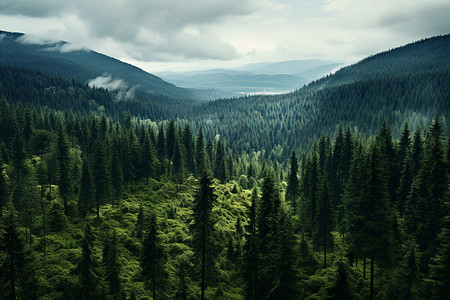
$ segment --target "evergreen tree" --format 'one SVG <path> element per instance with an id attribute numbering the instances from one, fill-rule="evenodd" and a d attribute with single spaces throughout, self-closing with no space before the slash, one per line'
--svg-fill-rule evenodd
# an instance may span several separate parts
<path id="1" fill-rule="evenodd" d="M 70 148 L 65 131 L 63 122 L 58 127 L 57 151 L 58 171 L 58 181 L 59 189 L 64 206 L 64 212 L 67 216 L 67 206 L 68 200 L 71 194 L 71 188 L 70 167 L 70 158 L 69 154 Z"/>
<path id="2" fill-rule="evenodd" d="M 195 154 L 196 172 L 196 176 L 201 176 L 205 171 L 207 165 L 206 163 L 206 159 L 205 144 L 203 132 L 201 128 L 200 128 L 197 136 L 196 143 Z"/>
<path id="3" fill-rule="evenodd" d="M 185 165 L 183 152 L 182 145 L 179 140 L 180 139 L 176 138 L 174 148 L 172 159 L 172 174 L 174 181 L 178 184 L 176 185 L 183 183 L 184 176 L 185 170 Z"/>
<path id="4" fill-rule="evenodd" d="M 193 134 L 190 126 L 187 122 L 183 129 L 182 138 L 182 142 L 184 146 L 185 152 L 186 169 L 191 173 L 195 174 L 196 163 L 194 155 L 195 151 L 195 147 L 194 143 Z"/>
<path id="5" fill-rule="evenodd" d="M 200 179 L 199 186 L 195 194 L 193 212 L 194 210 L 194 222 L 192 226 L 194 248 L 196 255 L 200 261 L 201 269 L 201 300 L 205 299 L 206 273 L 213 263 L 214 259 L 214 253 L 213 249 L 214 243 L 213 237 L 214 233 L 214 223 L 211 214 L 212 209 L 216 196 L 214 193 L 214 188 L 212 185 L 212 181 L 207 173 L 205 172 Z"/>
<path id="6" fill-rule="evenodd" d="M 81 241 L 81 257 L 75 269 L 74 270 L 74 274 L 78 277 L 77 294 L 80 299 L 96 299 L 100 295 L 101 289 L 101 284 L 100 275 L 98 271 L 99 264 L 95 257 L 95 255 L 93 252 L 93 247 L 94 237 L 91 230 L 90 224 L 86 222 L 84 230 L 84 236 Z"/>
<path id="7" fill-rule="evenodd" d="M 81 217 L 84 217 L 93 209 L 94 199 L 93 182 L 92 175 L 89 164 L 87 158 L 84 158 L 83 162 L 81 179 L 80 184 L 80 191 L 78 203 L 78 207 L 79 213 Z"/>
<path id="8" fill-rule="evenodd" d="M 108 284 L 110 295 L 115 299 L 122 299 L 121 295 L 122 291 L 121 276 L 121 267 L 119 259 L 119 247 L 116 230 L 114 229 L 111 234 L 108 235 L 108 239 L 105 241 L 105 245 L 103 253 L 103 263 L 105 270 L 106 280 Z"/>
<path id="9" fill-rule="evenodd" d="M 254 300 L 258 299 L 257 287 L 258 285 L 258 259 L 259 255 L 258 248 L 258 239 L 257 241 L 258 234 L 256 224 L 256 210 L 258 198 L 258 191 L 256 187 L 252 188 L 251 205 L 247 212 L 248 217 L 249 221 L 246 227 L 246 240 L 244 248 L 244 266 L 243 277 L 246 284 L 245 288 L 246 294 L 246 299 L 250 300 L 250 299 Z"/>
<path id="10" fill-rule="evenodd" d="M 273 287 L 267 296 L 268 299 L 298 299 L 298 276 L 296 268 L 297 262 L 297 258 L 295 250 L 296 239 L 293 230 L 293 226 L 290 215 L 286 212 L 284 207 L 280 207 L 278 215 L 278 224 L 275 253 L 274 252 L 275 279 L 271 286 Z"/>
<path id="11" fill-rule="evenodd" d="M 7 202 L 8 196 L 8 187 L 6 179 L 5 170 L 5 168 L 2 160 L 0 157 L 0 218 L 3 217 L 3 207 L 6 202 Z"/>
<path id="12" fill-rule="evenodd" d="M 286 191 L 286 199 L 292 206 L 293 211 L 296 212 L 297 210 L 297 202 L 299 194 L 299 182 L 297 174 L 298 172 L 298 161 L 295 152 L 295 150 L 293 150 L 290 159 L 290 171 L 288 177 L 288 183 Z"/>
<path id="13" fill-rule="evenodd" d="M 94 196 L 96 204 L 96 213 L 98 219 L 100 216 L 100 205 L 105 203 L 109 196 L 110 190 L 110 176 L 108 167 L 107 162 L 106 150 L 103 141 L 97 141 L 94 155 L 93 168 L 93 180 L 95 188 Z"/>
<path id="14" fill-rule="evenodd" d="M 258 269 L 259 273 L 258 284 L 258 295 L 268 295 L 272 289 L 275 281 L 275 276 L 277 273 L 274 257 L 275 252 L 278 247 L 277 242 L 276 244 L 278 233 L 278 216 L 281 204 L 278 186 L 275 180 L 275 177 L 272 170 L 266 170 L 266 175 L 265 175 L 262 187 L 262 193 L 258 209 L 257 216 L 258 239 L 259 247 L 259 265 Z"/>
<path id="15" fill-rule="evenodd" d="M 168 159 L 172 159 L 173 155 L 174 155 L 176 139 L 177 137 L 176 132 L 176 128 L 174 119 L 171 119 L 168 124 L 166 136 L 167 157 Z"/>
<path id="16" fill-rule="evenodd" d="M 143 252 L 141 264 L 142 266 L 142 272 L 144 279 L 149 281 L 151 287 L 153 299 L 161 298 L 163 298 L 164 282 L 166 276 L 165 272 L 165 257 L 164 250 L 159 239 L 157 225 L 156 216 L 152 213 L 149 218 L 149 221 L 143 243 Z"/>
<path id="17" fill-rule="evenodd" d="M 436 117 L 429 130 L 426 145 L 426 151 L 424 156 L 423 167 L 420 171 L 417 184 L 418 186 L 417 195 L 411 195 L 417 197 L 417 206 L 415 215 L 419 218 L 415 221 L 419 224 L 417 235 L 420 249 L 423 251 L 428 247 L 432 246 L 431 243 L 436 237 L 439 231 L 444 216 L 445 210 L 443 206 L 444 195 L 447 188 L 447 172 L 444 160 L 444 151 L 442 143 L 442 128 L 438 117 Z M 428 263 L 427 259 L 428 255 L 424 257 L 424 262 Z"/>
<path id="18" fill-rule="evenodd" d="M 446 299 L 450 293 L 450 184 L 449 186 L 446 198 L 446 210 L 447 214 L 444 219 L 443 225 L 437 239 L 439 244 L 437 251 L 435 255 L 432 259 L 432 262 L 430 266 L 430 270 L 431 278 L 433 286 L 433 295 L 435 299 Z"/>
<path id="19" fill-rule="evenodd" d="M 148 178 L 150 177 L 154 177 L 156 172 L 157 161 L 155 148 L 154 147 L 150 140 L 150 137 L 147 131 L 144 135 L 144 138 L 143 143 L 141 149 L 141 159 L 142 159 L 141 163 L 142 175 L 146 179 L 146 183 L 148 186 Z"/>
<path id="20" fill-rule="evenodd" d="M 123 163 L 121 157 L 122 156 L 120 150 L 121 150 L 120 143 L 115 139 L 114 138 L 112 145 L 113 149 L 112 147 L 111 175 L 111 179 L 114 197 L 115 196 L 118 200 L 122 194 L 124 177 L 123 170 Z"/>
<path id="21" fill-rule="evenodd" d="M 219 138 L 219 139 L 216 146 L 216 151 L 214 168 L 214 172 L 215 178 L 219 179 L 221 182 L 225 182 L 227 179 L 226 157 L 226 155 L 224 145 L 222 138 Z"/>
<path id="22" fill-rule="evenodd" d="M 332 239 L 330 233 L 333 227 L 333 217 L 331 192 L 329 188 L 329 184 L 326 176 L 323 176 L 317 206 L 316 221 L 317 227 L 313 235 L 314 241 L 317 247 L 322 247 L 324 255 L 324 267 L 328 266 L 327 265 L 327 247 L 331 247 Z"/>

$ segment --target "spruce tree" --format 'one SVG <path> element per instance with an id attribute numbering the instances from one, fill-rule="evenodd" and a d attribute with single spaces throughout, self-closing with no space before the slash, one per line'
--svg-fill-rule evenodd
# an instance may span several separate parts
<path id="1" fill-rule="evenodd" d="M 91 170 L 86 156 L 83 160 L 82 172 L 80 186 L 80 192 L 78 202 L 78 207 L 79 213 L 81 217 L 85 217 L 89 213 L 90 213 L 93 207 L 94 201 L 93 181 L 92 176 Z"/>
<path id="2" fill-rule="evenodd" d="M 297 156 L 296 158 L 295 150 L 293 150 L 290 159 L 290 169 L 288 177 L 288 182 L 286 192 L 286 198 L 287 202 L 291 204 L 291 205 L 294 212 L 295 214 L 297 210 L 297 202 L 299 195 L 300 191 L 299 190 L 299 182 L 298 177 L 297 175 L 299 166 L 298 163 Z"/>
<path id="3" fill-rule="evenodd" d="M 313 235 L 313 239 L 315 243 L 317 248 L 322 247 L 324 255 L 324 267 L 327 267 L 327 247 L 330 248 L 332 240 L 330 232 L 332 231 L 333 225 L 333 210 L 332 205 L 333 201 L 331 197 L 331 193 L 328 180 L 324 174 L 320 187 L 320 191 L 318 199 L 317 208 L 317 212 L 315 217 L 317 226 L 315 231 Z"/>
<path id="4" fill-rule="evenodd" d="M 257 213 L 258 242 L 259 244 L 259 265 L 258 270 L 259 274 L 258 285 L 258 295 L 268 295 L 272 288 L 275 281 L 276 269 L 275 261 L 273 255 L 278 247 L 277 243 L 278 229 L 278 216 L 281 204 L 278 186 L 275 180 L 275 177 L 272 170 L 268 169 L 264 178 L 262 189 L 262 193 Z"/>
<path id="5" fill-rule="evenodd" d="M 293 231 L 293 225 L 291 219 L 292 218 L 286 211 L 284 207 L 280 207 L 278 214 L 278 226 L 277 230 L 276 243 L 273 260 L 275 274 L 274 275 L 274 280 L 271 284 L 272 288 L 266 298 L 269 299 L 298 299 L 298 276 L 296 268 L 297 262 L 297 256 L 295 250 L 296 238 Z"/>
<path id="6" fill-rule="evenodd" d="M 57 150 L 58 172 L 58 179 L 59 191 L 63 200 L 64 208 L 64 212 L 67 216 L 67 206 L 68 200 L 71 194 L 71 190 L 70 165 L 70 158 L 69 154 L 70 148 L 65 131 L 63 122 L 58 127 Z"/>
<path id="7" fill-rule="evenodd" d="M 216 151 L 214 167 L 214 172 L 215 178 L 219 179 L 222 182 L 226 182 L 227 178 L 226 155 L 224 145 L 222 138 L 219 138 L 219 139 L 216 146 Z"/>
<path id="8" fill-rule="evenodd" d="M 143 142 L 141 146 L 141 151 L 140 155 L 141 159 L 141 172 L 143 177 L 146 178 L 146 183 L 148 186 L 148 181 L 149 177 L 154 178 L 156 174 L 156 168 L 158 163 L 156 155 L 156 151 L 153 144 L 151 143 L 149 134 L 145 130 L 144 138 Z"/>
<path id="9" fill-rule="evenodd" d="M 158 235 L 156 215 L 152 214 L 149 217 L 149 221 L 147 226 L 143 243 L 143 252 L 141 264 L 142 268 L 142 272 L 144 279 L 149 281 L 151 287 L 153 299 L 164 298 L 163 294 L 164 288 L 164 281 L 166 276 L 165 265 L 165 254 Z"/>
<path id="10" fill-rule="evenodd" d="M 105 269 L 106 280 L 109 288 L 109 292 L 113 299 L 122 299 L 121 295 L 122 291 L 121 274 L 121 267 L 119 257 L 119 242 L 118 242 L 116 229 L 114 229 L 111 234 L 108 234 L 103 253 L 103 265 Z"/>
<path id="11" fill-rule="evenodd" d="M 178 184 L 176 185 L 183 183 L 185 171 L 185 164 L 182 145 L 179 140 L 176 136 L 174 147 L 173 155 L 171 159 L 172 161 L 172 174 L 173 180 Z"/>
<path id="12" fill-rule="evenodd" d="M 195 158 L 196 168 L 195 172 L 196 176 L 201 176 L 205 171 L 207 165 L 206 163 L 206 159 L 205 144 L 203 132 L 201 128 L 200 127 L 197 137 L 195 147 L 196 145 L 195 152 Z"/>
<path id="13" fill-rule="evenodd" d="M 437 239 L 438 243 L 438 247 L 435 256 L 431 259 L 430 271 L 433 288 L 433 295 L 435 299 L 446 299 L 450 293 L 450 184 L 449 186 L 446 198 L 446 210 L 447 214 L 444 219 L 443 225 Z"/>
<path id="14" fill-rule="evenodd" d="M 174 155 L 176 139 L 177 138 L 175 122 L 174 119 L 171 119 L 168 124 L 166 136 L 166 145 L 167 153 L 166 151 L 167 157 L 168 159 L 172 159 L 173 155 Z"/>
<path id="15" fill-rule="evenodd" d="M 74 273 L 78 278 L 77 292 L 77 296 L 81 299 L 96 299 L 100 295 L 101 289 L 101 282 L 100 275 L 98 270 L 99 266 L 99 262 L 97 261 L 93 252 L 93 245 L 94 239 L 89 222 L 86 222 L 84 230 L 84 236 L 81 241 L 81 257 L 75 269 L 74 268 Z"/>
<path id="16" fill-rule="evenodd" d="M 8 196 L 8 187 L 6 179 L 5 168 L 2 160 L 0 157 L 0 218 L 3 217 L 3 207 L 6 202 L 7 202 Z"/>
<path id="17" fill-rule="evenodd" d="M 190 126 L 187 122 L 183 129 L 182 136 L 182 142 L 184 146 L 185 152 L 186 169 L 190 172 L 190 173 L 195 174 L 195 167 L 196 169 L 194 153 L 195 153 L 195 147 L 194 143 L 193 134 Z"/>
<path id="18" fill-rule="evenodd" d="M 201 282 L 200 286 L 201 290 L 201 300 L 205 299 L 206 277 L 209 269 L 211 269 L 214 259 L 214 223 L 211 215 L 213 204 L 216 198 L 212 184 L 212 180 L 206 171 L 205 171 L 200 179 L 199 186 L 195 194 L 194 200 L 193 215 L 194 221 L 192 225 L 193 239 L 195 253 L 201 267 Z"/>
<path id="19" fill-rule="evenodd" d="M 246 240 L 244 248 L 244 267 L 243 276 L 245 283 L 246 299 L 250 300 L 250 299 L 254 300 L 258 299 L 257 287 L 258 285 L 258 260 L 259 254 L 258 247 L 258 239 L 257 241 L 258 234 L 256 224 L 256 210 L 258 199 L 258 191 L 256 187 L 252 188 L 251 205 L 247 212 L 248 217 L 249 221 L 246 227 Z"/>

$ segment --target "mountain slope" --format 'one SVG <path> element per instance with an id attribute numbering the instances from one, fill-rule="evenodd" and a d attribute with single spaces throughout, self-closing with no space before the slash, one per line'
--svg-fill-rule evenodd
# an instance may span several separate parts
<path id="1" fill-rule="evenodd" d="M 304 149 L 311 146 L 313 140 L 326 133 L 334 133 L 339 125 L 351 127 L 363 135 L 369 135 L 375 132 L 385 120 L 391 128 L 401 128 L 403 121 L 408 120 L 411 131 L 418 125 L 425 129 L 436 114 L 442 115 L 445 123 L 450 115 L 450 35 L 427 39 L 373 56 L 317 81 L 290 94 L 271 96 L 256 96 L 237 99 L 217 101 L 203 105 L 195 114 L 188 117 L 204 128 L 208 136 L 222 135 L 236 151 L 265 149 L 271 151 L 283 161 L 288 157 L 290 148 Z M 394 136 L 398 136 L 399 132 L 393 132 Z"/>
<path id="2" fill-rule="evenodd" d="M 69 79 L 74 79 L 82 83 L 86 83 L 97 78 L 103 78 L 107 81 L 115 81 L 121 84 L 121 88 L 129 89 L 136 86 L 143 91 L 179 98 L 193 98 L 192 92 L 169 83 L 154 75 L 148 73 L 136 67 L 113 58 L 87 49 L 78 49 L 71 47 L 71 44 L 62 41 L 58 42 L 34 42 L 28 39 L 27 36 L 21 33 L 13 33 L 0 31 L 0 64 L 5 65 L 30 69 Z"/>

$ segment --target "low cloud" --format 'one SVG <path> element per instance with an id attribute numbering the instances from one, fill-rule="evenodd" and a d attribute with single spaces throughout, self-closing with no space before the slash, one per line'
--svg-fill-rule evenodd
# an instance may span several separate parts
<path id="1" fill-rule="evenodd" d="M 52 51 L 64 53 L 72 52 L 77 51 L 86 51 L 86 52 L 90 51 L 88 48 L 70 43 L 58 43 L 60 44 L 43 49 L 47 51 Z"/>
<path id="2" fill-rule="evenodd" d="M 88 86 L 92 88 L 94 87 L 99 88 L 104 88 L 109 90 L 114 91 L 121 89 L 125 89 L 129 87 L 128 86 L 122 79 L 114 79 L 109 75 L 103 75 L 91 80 L 88 82 Z"/>
<path id="3" fill-rule="evenodd" d="M 109 75 L 105 74 L 105 75 L 94 78 L 96 79 L 92 79 L 88 82 L 88 86 L 92 88 L 96 87 L 97 88 L 103 88 L 116 93 L 116 100 L 128 100 L 134 98 L 134 94 L 138 86 L 136 85 L 131 87 L 125 82 L 121 79 L 114 79 Z"/>

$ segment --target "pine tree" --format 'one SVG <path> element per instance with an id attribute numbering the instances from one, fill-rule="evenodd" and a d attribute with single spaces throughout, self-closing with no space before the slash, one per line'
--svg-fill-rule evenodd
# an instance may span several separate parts
<path id="1" fill-rule="evenodd" d="M 298 276 L 296 268 L 297 262 L 297 258 L 295 250 L 296 239 L 293 230 L 293 226 L 290 215 L 286 212 L 284 207 L 280 207 L 278 215 L 278 225 L 275 251 L 274 255 L 275 275 L 274 281 L 271 286 L 272 287 L 267 297 L 269 299 L 298 299 Z"/>
<path id="2" fill-rule="evenodd" d="M 84 230 L 84 236 L 81 242 L 81 251 L 82 249 L 81 257 L 73 273 L 78 277 L 79 284 L 78 285 L 78 297 L 81 299 L 93 299 L 97 298 L 100 294 L 100 275 L 98 271 L 99 264 L 94 255 L 92 246 L 94 241 L 94 237 L 91 231 L 90 223 L 86 222 Z"/>
<path id="3" fill-rule="evenodd" d="M 196 173 L 195 171 L 196 176 L 201 176 L 205 171 L 207 165 L 206 162 L 205 144 L 203 132 L 201 128 L 200 127 L 197 137 L 196 144 L 195 153 Z"/>
<path id="4" fill-rule="evenodd" d="M 96 210 L 97 218 L 101 217 L 100 216 L 100 205 L 105 203 L 109 196 L 110 192 L 110 178 L 109 169 L 107 163 L 107 158 L 105 146 L 102 141 L 97 141 L 96 148 L 94 153 L 93 170 L 93 180 L 95 188 L 94 196 L 96 204 Z"/>
<path id="5" fill-rule="evenodd" d="M 193 134 L 190 126 L 187 122 L 183 129 L 182 138 L 182 142 L 184 146 L 185 152 L 186 169 L 191 173 L 195 174 L 195 159 L 194 155 L 195 151 L 195 147 L 194 143 Z"/>
<path id="6" fill-rule="evenodd" d="M 172 163 L 172 174 L 173 180 L 178 184 L 176 185 L 183 183 L 185 171 L 185 164 L 183 152 L 182 145 L 179 140 L 178 137 L 176 137 L 173 154 L 172 159 L 171 157 Z"/>
<path id="7" fill-rule="evenodd" d="M 244 266 L 243 277 L 246 284 L 245 288 L 246 294 L 246 299 L 250 300 L 251 299 L 255 300 L 258 299 L 257 287 L 258 285 L 258 259 L 259 255 L 258 248 L 258 239 L 257 241 L 258 234 L 256 224 L 256 210 L 258 198 L 258 191 L 256 187 L 252 188 L 251 205 L 247 212 L 248 217 L 249 221 L 246 227 L 246 240 L 244 248 Z"/>
<path id="8" fill-rule="evenodd" d="M 158 162 L 156 156 L 156 151 L 152 143 L 151 143 L 149 135 L 147 131 L 144 135 L 144 139 L 141 148 L 141 159 L 142 159 L 141 163 L 142 175 L 146 179 L 146 183 L 148 186 L 148 181 L 149 177 L 155 177 L 156 171 L 156 167 Z"/>
<path id="9" fill-rule="evenodd" d="M 299 190 L 299 182 L 298 177 L 297 175 L 299 166 L 298 165 L 298 161 L 295 152 L 295 150 L 293 150 L 290 159 L 290 171 L 288 177 L 288 183 L 286 191 L 286 199 L 292 206 L 294 213 L 297 211 L 297 202 L 299 195 L 300 191 Z"/>
<path id="10" fill-rule="evenodd" d="M 212 209 L 216 196 L 214 193 L 214 188 L 212 185 L 212 181 L 207 173 L 205 172 L 200 179 L 199 186 L 195 194 L 193 212 L 194 210 L 194 222 L 192 226 L 194 247 L 196 255 L 200 261 L 201 269 L 201 300 L 205 299 L 206 273 L 213 263 L 214 259 L 214 253 L 213 249 L 214 243 L 213 239 L 214 231 L 214 223 L 211 214 Z"/>
<path id="11" fill-rule="evenodd" d="M 8 196 L 8 187 L 5 174 L 5 168 L 2 160 L 0 157 L 0 218 L 3 217 L 3 207 L 6 202 L 7 202 Z"/>
<path id="12" fill-rule="evenodd" d="M 176 139 L 177 137 L 176 132 L 176 128 L 174 119 L 171 119 L 168 124 L 166 136 L 167 158 L 171 160 L 174 154 Z"/>
<path id="13" fill-rule="evenodd" d="M 222 138 L 219 138 L 219 139 L 216 146 L 216 151 L 214 167 L 214 172 L 215 178 L 219 179 L 222 182 L 226 182 L 227 178 L 226 155 L 224 145 Z"/>
<path id="14" fill-rule="evenodd" d="M 93 183 L 92 175 L 87 157 L 83 159 L 82 174 L 80 184 L 80 191 L 78 203 L 78 207 L 79 213 L 81 217 L 85 217 L 92 210 L 94 202 L 94 198 Z"/>
<path id="15" fill-rule="evenodd" d="M 110 295 L 115 299 L 122 299 L 121 294 L 122 290 L 121 277 L 121 267 L 119 259 L 119 247 L 116 230 L 114 229 L 111 234 L 108 235 L 108 239 L 105 241 L 105 245 L 103 253 L 103 265 L 105 269 L 106 279 L 108 284 Z"/>
<path id="16" fill-rule="evenodd" d="M 257 213 L 258 242 L 259 244 L 259 265 L 258 269 L 259 273 L 258 286 L 258 295 L 267 295 L 273 287 L 273 284 L 275 280 L 276 268 L 275 261 L 273 256 L 278 246 L 276 242 L 278 234 L 278 216 L 281 203 L 280 200 L 279 190 L 272 170 L 266 170 L 266 175 L 265 175 L 262 187 L 262 193 Z"/>
<path id="17" fill-rule="evenodd" d="M 327 247 L 330 247 L 332 241 L 330 233 L 333 227 L 333 214 L 332 205 L 333 201 L 331 197 L 331 193 L 328 180 L 325 175 L 323 176 L 319 195 L 317 205 L 317 212 L 315 217 L 317 226 L 313 236 L 315 243 L 317 247 L 322 247 L 324 255 L 324 267 L 327 267 Z"/>
<path id="18" fill-rule="evenodd" d="M 450 293 L 450 184 L 449 186 L 446 198 L 446 210 L 447 214 L 444 219 L 443 225 L 437 239 L 439 244 L 437 251 L 431 262 L 430 269 L 431 278 L 433 285 L 433 296 L 437 299 L 446 299 Z"/>
<path id="19" fill-rule="evenodd" d="M 63 200 L 64 208 L 64 212 L 67 216 L 68 211 L 67 210 L 68 199 L 70 198 L 71 194 L 71 190 L 70 165 L 70 158 L 69 154 L 70 148 L 65 131 L 63 122 L 58 127 L 57 151 L 58 171 L 58 181 L 59 189 L 61 196 Z"/>
<path id="20" fill-rule="evenodd" d="M 144 279 L 149 281 L 152 291 L 153 299 L 161 298 L 163 298 L 164 282 L 166 276 L 165 265 L 165 255 L 163 247 L 159 239 L 158 233 L 156 216 L 152 213 L 150 216 L 143 243 L 143 252 L 141 264 L 142 266 L 142 272 Z"/>

